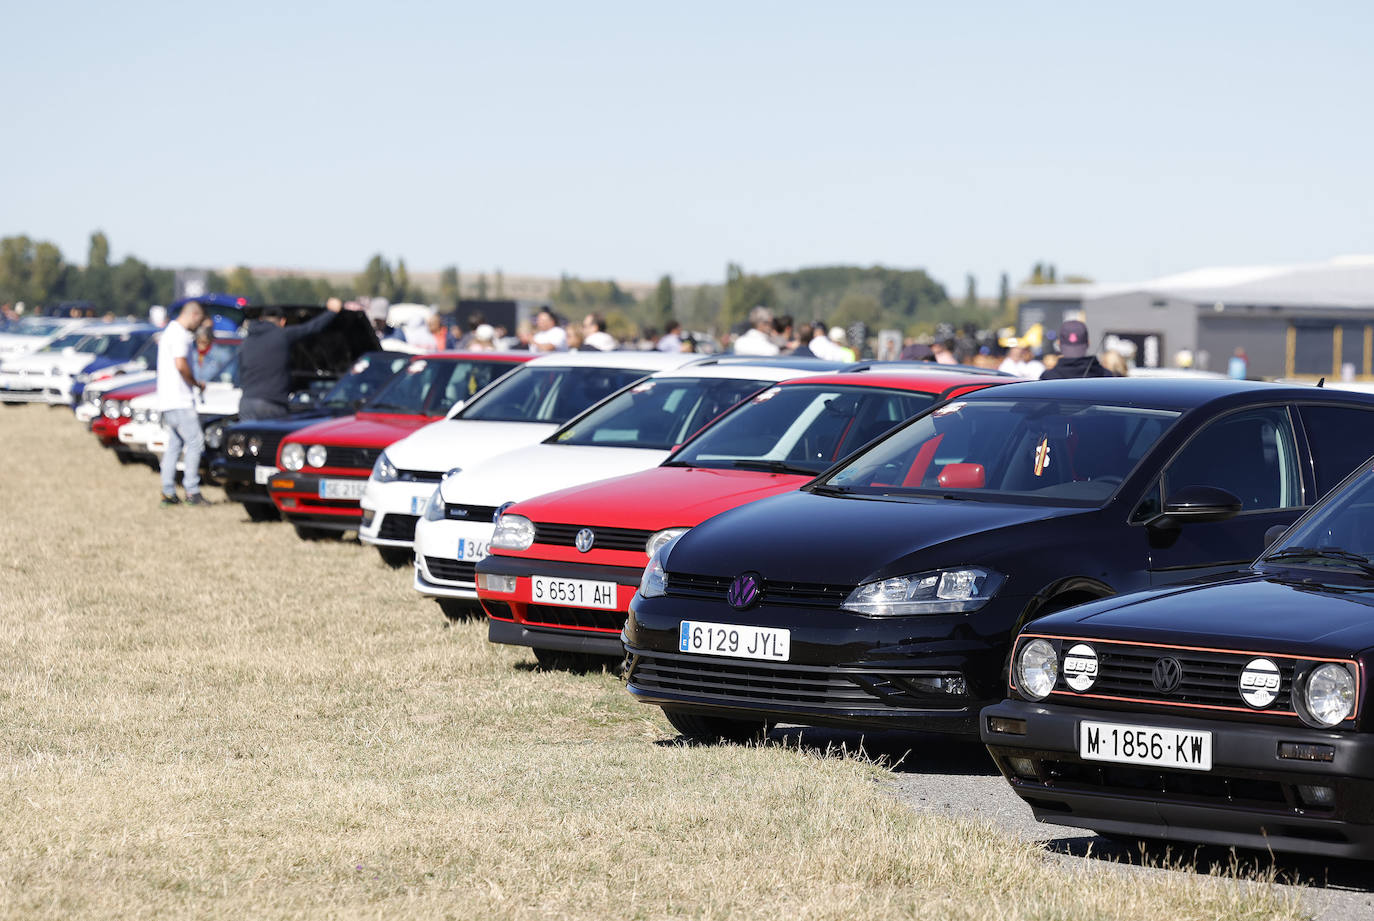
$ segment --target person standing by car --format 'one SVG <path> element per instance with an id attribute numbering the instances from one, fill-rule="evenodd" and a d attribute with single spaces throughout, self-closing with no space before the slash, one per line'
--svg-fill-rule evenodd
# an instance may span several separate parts
<path id="1" fill-rule="evenodd" d="M 1087 326 L 1082 321 L 1068 320 L 1061 325 L 1058 337 L 1059 360 L 1040 375 L 1040 380 L 1046 380 L 1117 376 L 1101 364 L 1095 355 L 1089 355 L 1089 339 Z"/>
<path id="2" fill-rule="evenodd" d="M 239 409 L 239 419 L 246 420 L 278 418 L 287 415 L 291 380 L 289 360 L 291 344 L 316 333 L 332 322 L 342 309 L 342 302 L 337 298 L 330 298 L 326 305 L 326 311 L 304 323 L 288 328 L 281 308 L 266 307 L 261 318 L 249 327 L 240 350 L 240 378 L 242 393 Z"/>
<path id="3" fill-rule="evenodd" d="M 188 506 L 204 506 L 210 504 L 199 492 L 199 468 L 204 439 L 194 401 L 195 390 L 204 390 L 204 384 L 196 380 L 192 370 L 197 357 L 194 331 L 204 319 L 204 310 L 198 302 L 192 301 L 184 305 L 175 319 L 167 324 L 161 335 L 158 351 L 156 383 L 157 404 L 162 420 L 169 433 L 167 447 L 161 461 L 161 507 L 168 507 L 181 504 L 176 492 L 175 478 L 178 460 L 185 452 L 183 483 Z"/>

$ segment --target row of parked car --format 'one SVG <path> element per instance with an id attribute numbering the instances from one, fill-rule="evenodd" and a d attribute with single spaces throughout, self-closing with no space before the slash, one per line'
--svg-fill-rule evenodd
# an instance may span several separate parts
<path id="1" fill-rule="evenodd" d="M 415 587 L 454 617 L 485 615 L 491 642 L 528 646 L 544 667 L 619 668 L 633 697 L 659 708 L 682 735 L 702 741 L 757 739 L 775 723 L 928 731 L 983 739 L 1005 778 L 1041 819 L 1111 834 L 1361 857 L 1374 856 L 1374 777 L 1365 674 L 1374 652 L 1374 539 L 1362 522 L 1374 484 L 1374 396 L 1322 387 L 1218 380 L 1111 379 L 1029 382 L 974 368 L 626 352 L 395 354 L 361 336 L 331 353 L 337 380 L 325 390 L 326 369 L 309 371 L 300 413 L 268 423 L 208 412 L 207 470 L 255 521 L 284 517 L 306 540 L 355 533 L 393 566 L 413 566 Z M 131 460 L 137 382 L 99 393 L 91 428 Z M 138 449 L 156 456 L 155 437 Z"/>

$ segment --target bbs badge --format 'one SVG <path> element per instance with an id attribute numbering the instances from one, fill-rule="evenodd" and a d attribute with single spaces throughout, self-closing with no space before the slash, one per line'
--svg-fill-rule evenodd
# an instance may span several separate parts
<path id="1" fill-rule="evenodd" d="M 1266 658 L 1256 658 L 1247 663 L 1239 679 L 1239 685 L 1242 698 L 1250 706 L 1257 709 L 1262 709 L 1271 705 L 1278 696 L 1280 685 L 1280 672 L 1275 663 Z"/>

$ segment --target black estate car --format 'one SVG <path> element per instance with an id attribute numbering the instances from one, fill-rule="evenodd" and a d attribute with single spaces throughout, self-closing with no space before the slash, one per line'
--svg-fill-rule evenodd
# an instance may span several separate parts
<path id="1" fill-rule="evenodd" d="M 1054 611 L 1115 594 L 1243 568 L 1261 552 L 1267 529 L 1289 524 L 1374 450 L 1374 396 L 1305 387 L 1214 380 L 1188 381 L 1127 378 L 1014 383 L 975 393 L 932 409 L 793 492 L 753 502 L 710 519 L 663 546 L 650 561 L 624 632 L 628 690 L 643 702 L 659 705 L 682 734 L 702 739 L 750 737 L 772 722 L 920 729 L 977 735 L 981 707 L 1002 700 L 1012 638 L 1022 626 Z"/>
<path id="2" fill-rule="evenodd" d="M 982 711 L 981 734 L 1005 776 L 1039 819 L 1111 834 L 1374 859 L 1374 731 L 1366 685 L 1374 651 L 1374 470 L 1367 461 L 1345 483 L 1293 527 L 1246 572 L 1200 585 L 1142 593 L 1074 608 L 1033 623 L 1017 639 L 1010 685 L 1012 699 Z"/>
<path id="3" fill-rule="evenodd" d="M 353 413 L 408 363 L 412 355 L 400 352 L 378 350 L 364 354 L 340 380 L 319 400 L 295 407 L 290 415 L 276 419 L 229 422 L 213 435 L 212 455 L 209 468 L 211 475 L 224 486 L 228 500 L 241 502 L 252 520 L 278 520 L 281 516 L 268 494 L 266 482 L 277 469 L 274 465 L 278 446 L 287 434 L 316 422 Z"/>

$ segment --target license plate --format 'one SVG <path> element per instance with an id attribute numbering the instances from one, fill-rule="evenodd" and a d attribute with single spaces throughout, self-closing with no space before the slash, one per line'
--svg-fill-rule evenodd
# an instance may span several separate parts
<path id="1" fill-rule="evenodd" d="M 679 651 L 689 653 L 765 660 L 788 661 L 790 652 L 790 631 L 786 629 L 767 628 L 703 622 L 682 621 L 680 625 Z"/>
<path id="2" fill-rule="evenodd" d="M 1203 771 L 1212 770 L 1212 733 L 1208 731 L 1185 731 L 1159 727 L 1083 721 L 1080 725 L 1080 757 L 1087 760 L 1158 766 Z"/>
<path id="3" fill-rule="evenodd" d="M 617 608 L 616 583 L 585 580 L 563 579 L 536 575 L 531 577 L 531 598 L 533 603 L 613 610 Z"/>
<path id="4" fill-rule="evenodd" d="M 423 513 L 428 502 L 428 497 L 416 496 L 412 496 L 410 500 L 410 514 L 418 516 Z"/>
<path id="5" fill-rule="evenodd" d="M 460 561 L 479 561 L 485 559 L 489 554 L 489 542 L 471 539 L 462 538 L 458 539 L 456 559 Z"/>
<path id="6" fill-rule="evenodd" d="M 325 499 L 360 499 L 367 481 L 360 479 L 326 479 L 319 482 L 319 497 Z"/>
<path id="7" fill-rule="evenodd" d="M 280 470 L 273 466 L 256 465 L 254 472 L 254 481 L 256 485 L 264 485 L 268 483 L 271 477 Z"/>

